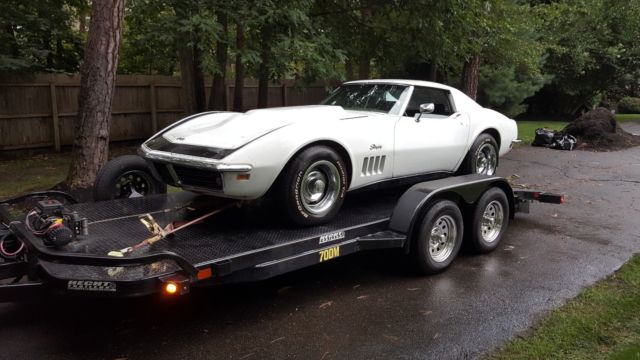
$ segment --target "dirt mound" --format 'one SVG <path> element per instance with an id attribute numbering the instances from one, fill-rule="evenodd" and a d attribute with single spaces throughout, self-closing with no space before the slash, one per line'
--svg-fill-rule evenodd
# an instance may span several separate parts
<path id="1" fill-rule="evenodd" d="M 590 149 L 598 151 L 604 151 L 619 150 L 640 145 L 640 136 L 636 136 L 625 131 L 619 127 L 613 114 L 606 108 L 599 107 L 584 114 L 567 125 L 563 130 L 565 132 L 576 137 L 579 143 L 579 148 Z"/>

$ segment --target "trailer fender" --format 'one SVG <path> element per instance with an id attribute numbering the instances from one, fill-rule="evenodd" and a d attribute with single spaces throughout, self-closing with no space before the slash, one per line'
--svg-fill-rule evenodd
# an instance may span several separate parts
<path id="1" fill-rule="evenodd" d="M 400 198 L 395 207 L 391 216 L 389 226 L 390 230 L 407 235 L 407 240 L 404 249 L 406 253 L 411 249 L 411 245 L 415 224 L 420 222 L 421 217 L 436 200 L 444 198 L 458 202 L 464 213 L 464 208 L 470 208 L 486 190 L 492 187 L 499 187 L 504 191 L 509 202 L 510 218 L 513 218 L 515 208 L 513 190 L 505 178 L 476 174 L 445 178 L 440 180 L 418 183 L 407 190 Z"/>

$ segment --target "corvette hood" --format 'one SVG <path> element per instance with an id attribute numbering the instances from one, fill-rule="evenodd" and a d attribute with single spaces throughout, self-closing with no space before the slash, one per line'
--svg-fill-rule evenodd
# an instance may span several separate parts
<path id="1" fill-rule="evenodd" d="M 298 106 L 252 110 L 245 113 L 235 113 L 227 112 L 204 114 L 192 118 L 166 131 L 161 135 L 171 143 L 227 149 L 235 149 L 244 145 L 259 137 L 283 127 L 296 123 L 307 123 L 324 122 L 354 116 L 337 106 L 313 105 L 311 106 Z"/>

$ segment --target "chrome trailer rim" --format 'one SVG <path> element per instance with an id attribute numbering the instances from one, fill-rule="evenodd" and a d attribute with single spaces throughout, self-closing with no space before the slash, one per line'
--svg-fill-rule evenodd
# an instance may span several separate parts
<path id="1" fill-rule="evenodd" d="M 483 240 L 488 243 L 494 242 L 498 237 L 502 230 L 504 219 L 504 210 L 502 204 L 498 201 L 493 200 L 489 203 L 484 210 L 481 225 L 481 232 Z"/>
<path id="2" fill-rule="evenodd" d="M 490 143 L 484 143 L 480 148 L 477 153 L 476 160 L 476 173 L 479 174 L 494 175 L 497 165 L 497 160 L 498 158 L 496 150 Z"/>
<path id="3" fill-rule="evenodd" d="M 457 235 L 457 226 L 454 219 L 448 215 L 444 215 L 438 218 L 437 218 L 431 230 L 429 241 L 429 256 L 436 262 L 442 262 L 448 259 L 454 248 Z"/>
<path id="4" fill-rule="evenodd" d="M 326 160 L 322 160 L 316 162 L 309 166 L 303 175 L 300 185 L 300 199 L 304 208 L 310 213 L 317 216 L 323 216 L 329 212 L 337 200 L 340 189 L 340 174 L 337 167 L 332 163 Z"/>

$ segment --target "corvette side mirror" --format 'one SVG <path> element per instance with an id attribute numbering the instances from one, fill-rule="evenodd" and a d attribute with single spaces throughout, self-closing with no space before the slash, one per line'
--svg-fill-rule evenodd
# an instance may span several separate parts
<path id="1" fill-rule="evenodd" d="M 434 112 L 435 108 L 435 104 L 433 103 L 423 103 L 425 104 L 421 104 L 419 107 L 420 112 L 415 121 L 418 122 L 420 121 L 420 116 L 421 118 L 422 114 L 429 114 Z"/>

